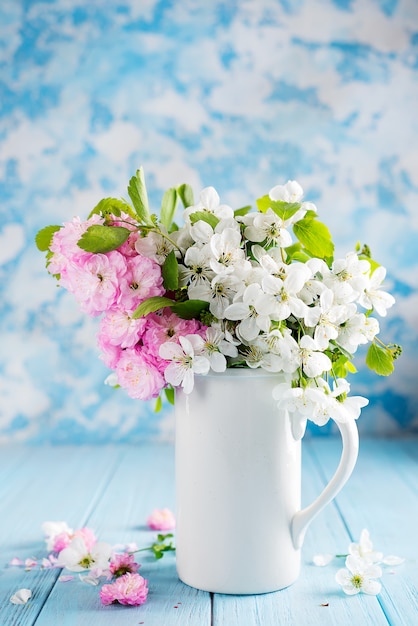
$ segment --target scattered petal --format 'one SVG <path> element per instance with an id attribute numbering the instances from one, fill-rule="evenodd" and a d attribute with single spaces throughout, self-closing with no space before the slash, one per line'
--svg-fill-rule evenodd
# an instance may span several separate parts
<path id="1" fill-rule="evenodd" d="M 32 596 L 32 592 L 31 590 L 26 588 L 23 588 L 18 590 L 15 594 L 11 596 L 10 601 L 12 603 L 17 605 L 18 604 L 26 604 L 28 601 Z"/>
<path id="2" fill-rule="evenodd" d="M 75 578 L 74 575 L 63 575 L 58 578 L 59 582 L 63 582 L 64 583 L 72 581 Z"/>
<path id="3" fill-rule="evenodd" d="M 98 586 L 100 580 L 99 577 L 96 577 L 90 573 L 86 575 L 80 574 L 79 575 L 80 580 L 85 583 L 94 586 Z"/>
<path id="4" fill-rule="evenodd" d="M 37 566 L 37 560 L 33 558 L 27 558 L 24 563 L 26 569 L 29 570 L 36 566 Z"/>
<path id="5" fill-rule="evenodd" d="M 24 561 L 21 559 L 17 557 L 13 557 L 9 563 L 9 565 L 14 566 L 20 566 L 24 565 Z"/>
<path id="6" fill-rule="evenodd" d="M 326 553 L 324 554 L 319 554 L 314 556 L 312 560 L 314 564 L 314 565 L 322 567 L 327 565 L 331 562 L 334 557 L 333 555 Z"/>
<path id="7" fill-rule="evenodd" d="M 399 565 L 405 562 L 405 558 L 400 557 L 393 555 L 389 555 L 385 557 L 384 557 L 382 561 L 383 564 L 388 565 L 394 566 L 395 565 Z"/>

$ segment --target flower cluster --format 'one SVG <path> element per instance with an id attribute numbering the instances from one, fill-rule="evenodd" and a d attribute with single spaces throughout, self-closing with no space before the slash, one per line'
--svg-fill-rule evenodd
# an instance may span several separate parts
<path id="1" fill-rule="evenodd" d="M 141 566 L 135 560 L 135 552 L 151 551 L 157 559 L 162 559 L 164 552 L 176 550 L 171 542 L 172 534 L 159 534 L 156 541 L 146 548 L 138 549 L 136 544 L 113 546 L 106 542 L 98 541 L 93 531 L 87 527 L 75 530 L 69 527 L 66 522 L 49 521 L 42 524 L 48 555 L 39 562 L 34 557 L 23 560 L 15 557 L 9 563 L 13 566 L 24 566 L 26 571 L 30 571 L 40 565 L 42 569 L 61 568 L 78 574 L 81 581 L 97 587 L 102 579 L 111 581 L 103 585 L 99 593 L 103 605 L 116 604 L 138 606 L 146 602 L 148 591 L 148 581 L 137 572 Z M 154 530 L 164 530 L 175 525 L 174 514 L 168 509 L 154 510 L 149 519 L 153 522 L 147 525 Z M 25 604 L 33 593 L 28 589 L 20 589 L 9 600 L 15 604 Z M 74 575 L 65 575 L 59 577 L 60 582 L 67 582 L 74 579 Z"/>
<path id="2" fill-rule="evenodd" d="M 388 565 L 392 566 L 402 564 L 404 559 L 395 555 L 384 556 L 382 552 L 374 550 L 368 529 L 363 529 L 360 535 L 360 539 L 358 543 L 350 543 L 348 549 L 348 554 L 344 555 L 336 555 L 345 557 L 345 568 L 338 569 L 335 578 L 346 595 L 355 595 L 361 592 L 371 595 L 377 595 L 381 590 L 381 584 L 378 579 L 382 577 L 383 571 L 381 565 Z M 314 556 L 313 561 L 315 565 L 324 566 L 331 562 L 334 557 L 329 554 Z"/>
<path id="3" fill-rule="evenodd" d="M 126 389 L 130 396 L 145 400 L 160 397 L 163 389 L 171 401 L 174 388 L 182 387 L 185 393 L 192 392 L 195 374 L 224 371 L 229 367 L 261 368 L 278 374 L 277 400 L 280 407 L 302 418 L 302 431 L 307 417 L 322 426 L 331 417 L 339 422 L 357 418 L 367 399 L 349 396 L 348 373 L 356 370 L 351 360 L 360 345 L 370 343 L 365 363 L 380 375 L 391 374 L 394 360 L 400 353 L 400 346 L 383 344 L 377 337 L 380 325 L 373 313 L 384 317 L 395 299 L 381 288 L 387 271 L 372 260 L 367 246 L 358 246 L 343 258 L 334 259 L 334 246 L 328 228 L 318 220 L 315 204 L 303 200 L 303 190 L 295 180 L 274 187 L 257 201 L 257 210 L 246 207 L 235 210 L 222 202 L 213 186 L 204 189 L 195 203 L 191 189 L 186 184 L 165 192 L 159 217 L 150 213 L 142 168 L 129 182 L 128 193 L 133 204 L 112 198 L 103 199 L 84 222 L 77 217 L 61 226 L 48 226 L 37 234 L 37 246 L 47 254 L 49 272 L 57 277 L 60 285 L 72 293 L 86 315 L 102 316 L 97 337 L 103 361 L 114 371 L 113 382 Z M 181 227 L 172 222 L 179 198 L 184 206 Z"/>

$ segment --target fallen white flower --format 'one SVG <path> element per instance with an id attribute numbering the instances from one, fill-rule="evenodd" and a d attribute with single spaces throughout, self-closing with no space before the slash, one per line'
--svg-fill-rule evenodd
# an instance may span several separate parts
<path id="1" fill-rule="evenodd" d="M 354 595 L 362 592 L 371 595 L 377 595 L 381 589 L 381 583 L 375 579 L 382 577 L 382 569 L 377 565 L 369 562 L 359 556 L 349 555 L 345 562 L 346 567 L 339 570 L 336 574 L 335 579 L 341 586 L 344 592 L 349 595 Z"/>

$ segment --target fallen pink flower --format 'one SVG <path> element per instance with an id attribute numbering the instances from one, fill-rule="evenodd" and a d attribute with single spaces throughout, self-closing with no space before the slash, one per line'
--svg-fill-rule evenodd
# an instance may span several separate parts
<path id="1" fill-rule="evenodd" d="M 128 573 L 116 579 L 115 583 L 103 585 L 99 594 L 103 605 L 118 604 L 136 606 L 144 604 L 148 593 L 147 580 L 137 573 Z"/>
<path id="2" fill-rule="evenodd" d="M 133 554 L 125 553 L 120 554 L 116 554 L 112 557 L 109 568 L 111 573 L 116 577 L 119 577 L 127 573 L 136 573 L 140 566 L 135 560 Z"/>
<path id="3" fill-rule="evenodd" d="M 152 514 L 148 517 L 147 524 L 150 529 L 155 530 L 170 530 L 174 529 L 176 524 L 174 515 L 169 509 L 165 508 L 166 509 L 155 509 Z"/>

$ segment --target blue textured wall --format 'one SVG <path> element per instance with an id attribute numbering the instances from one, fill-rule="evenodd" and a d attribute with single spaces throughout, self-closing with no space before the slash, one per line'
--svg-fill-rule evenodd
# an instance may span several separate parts
<path id="1" fill-rule="evenodd" d="M 95 344 L 96 321 L 81 315 L 69 295 L 57 288 L 44 269 L 44 260 L 32 242 L 37 229 L 49 223 L 59 223 L 77 214 L 86 215 L 103 195 L 126 196 L 126 183 L 138 166 L 144 165 L 151 199 L 157 209 L 163 189 L 186 181 L 193 185 L 196 193 L 205 185 L 215 185 L 224 201 L 238 207 L 251 202 L 275 185 L 296 177 L 319 209 L 320 218 L 330 226 L 342 255 L 360 238 L 389 270 L 387 284 L 398 300 L 381 329 L 384 337 L 404 344 L 404 356 L 390 379 L 371 377 L 363 368 L 352 382 L 354 392 L 369 396 L 371 404 L 361 416 L 361 429 L 373 433 L 417 428 L 418 250 L 418 2 L 414 0 L 242 0 L 217 1 L 123 0 L 106 2 L 73 0 L 2 0 L 0 7 L 0 359 L 0 433 L 2 441 L 130 441 L 146 437 L 168 437 L 172 432 L 171 410 L 155 416 L 151 407 L 102 385 L 108 372 L 99 359 Z"/>

